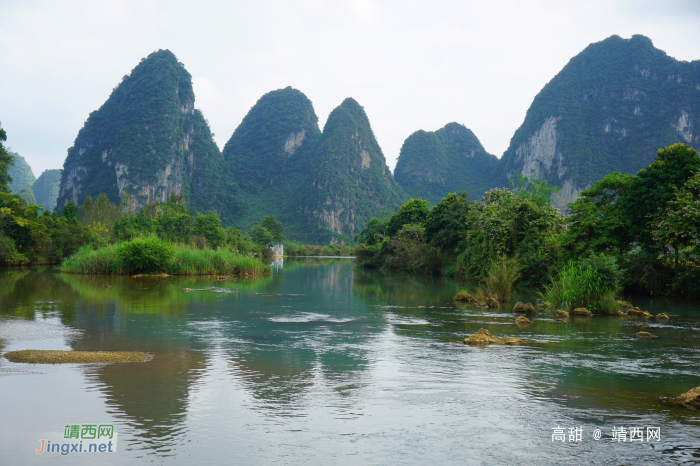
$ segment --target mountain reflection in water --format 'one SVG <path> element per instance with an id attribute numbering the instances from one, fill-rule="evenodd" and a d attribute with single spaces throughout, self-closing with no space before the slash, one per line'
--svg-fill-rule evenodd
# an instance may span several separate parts
<path id="1" fill-rule="evenodd" d="M 665 402 L 659 397 L 674 396 L 700 384 L 700 307 L 697 303 L 639 299 L 634 303 L 655 313 L 665 311 L 674 315 L 670 321 L 645 321 L 656 338 L 644 341 L 632 337 L 642 319 L 609 317 L 567 320 L 564 324 L 547 315 L 539 315 L 529 327 L 515 327 L 510 309 L 487 309 L 458 305 L 452 300 L 457 288 L 471 287 L 449 279 L 361 270 L 346 259 L 307 258 L 277 263 L 273 276 L 255 280 L 209 277 L 124 277 L 63 275 L 41 268 L 0 271 L 0 346 L 4 352 L 18 349 L 133 350 L 153 352 L 151 362 L 104 365 L 22 365 L 0 359 L 0 399 L 8 400 L 0 424 L 2 464 L 31 464 L 41 435 L 61 434 L 65 423 L 113 422 L 119 434 L 119 450 L 109 460 L 114 464 L 187 462 L 239 464 L 328 464 L 398 463 L 491 464 L 514 463 L 558 464 L 564 454 L 584 463 L 596 462 L 673 464 L 699 460 L 700 436 L 696 413 Z M 608 438 L 613 426 L 661 426 L 661 442 L 636 444 L 593 440 L 592 431 L 599 427 Z M 517 347 L 468 347 L 459 341 L 483 327 L 498 336 L 517 336 L 529 342 Z M 586 436 L 580 443 L 552 443 L 552 428 L 582 426 Z M 519 293 L 514 300 L 533 301 L 531 294 Z M 90 459 L 77 456 L 71 462 L 91 465 Z"/>

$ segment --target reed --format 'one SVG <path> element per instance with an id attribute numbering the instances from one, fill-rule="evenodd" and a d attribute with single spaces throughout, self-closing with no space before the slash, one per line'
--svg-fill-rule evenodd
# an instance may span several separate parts
<path id="1" fill-rule="evenodd" d="M 557 308 L 567 311 L 577 308 L 585 308 L 598 313 L 611 314 L 617 312 L 620 306 L 616 299 L 618 289 L 607 281 L 592 265 L 581 265 L 570 262 L 562 268 L 557 276 L 551 279 L 551 283 L 544 291 L 539 293 L 541 301 L 549 302 Z"/>
<path id="2" fill-rule="evenodd" d="M 502 303 L 507 302 L 510 297 L 515 281 L 519 278 L 519 274 L 520 267 L 517 258 L 508 258 L 505 256 L 501 256 L 494 260 L 490 265 L 486 279 L 486 286 L 488 293 Z"/>

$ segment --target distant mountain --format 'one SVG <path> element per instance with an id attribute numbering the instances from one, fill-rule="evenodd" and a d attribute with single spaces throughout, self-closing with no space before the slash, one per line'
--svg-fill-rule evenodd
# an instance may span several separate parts
<path id="1" fill-rule="evenodd" d="M 410 196 L 428 200 L 432 204 L 438 204 L 448 193 L 466 190 L 472 199 L 478 199 L 492 186 L 491 178 L 498 164 L 498 158 L 486 152 L 472 131 L 457 123 L 450 123 L 436 132 L 417 131 L 408 137 L 401 148 L 394 175 L 395 179 Z"/>
<path id="2" fill-rule="evenodd" d="M 45 210 L 50 212 L 55 209 L 61 181 L 61 177 L 63 170 L 59 169 L 50 169 L 44 171 L 34 183 L 32 189 L 36 203 L 43 206 Z"/>
<path id="3" fill-rule="evenodd" d="M 247 114 L 224 148 L 223 153 L 232 175 L 240 187 L 248 209 L 240 222 L 244 227 L 260 221 L 266 215 L 275 213 L 285 226 L 285 234 L 292 239 L 311 242 L 333 242 L 341 235 L 350 236 L 383 209 L 392 210 L 401 204 L 404 197 L 387 166 L 362 107 L 352 99 L 347 99 L 331 113 L 322 134 L 311 101 L 300 91 L 288 87 L 265 94 Z"/>
<path id="4" fill-rule="evenodd" d="M 518 173 L 540 179 L 545 179 L 562 188 L 562 194 L 554 203 L 561 209 L 576 198 L 576 193 L 613 171 L 635 173 L 652 162 L 658 149 L 679 142 L 697 146 L 700 140 L 700 61 L 680 62 L 653 46 L 651 39 L 636 34 L 630 40 L 614 36 L 590 45 L 568 63 L 539 93 L 528 110 L 524 121 L 511 140 L 510 146 L 501 159 L 497 175 L 493 179 L 493 185 L 507 185 L 507 179 Z"/>
<path id="5" fill-rule="evenodd" d="M 241 188 L 241 195 L 250 209 L 236 222 L 244 227 L 257 223 L 266 215 L 276 214 L 288 228 L 304 228 L 289 204 L 291 194 L 306 180 L 308 174 L 305 170 L 321 136 L 317 118 L 311 101 L 301 91 L 288 87 L 264 94 L 251 109 L 237 128 L 223 149 L 223 155 L 233 177 Z"/>
<path id="6" fill-rule="evenodd" d="M 380 214 L 383 210 L 393 212 L 408 198 L 394 179 L 375 137 L 363 108 L 353 98 L 346 98 L 343 103 L 332 111 L 325 125 L 321 139 L 308 164 L 309 179 L 301 185 L 294 197 L 293 205 L 298 216 L 306 217 L 309 230 L 309 238 L 326 243 L 339 235 L 350 236 L 359 231 L 369 219 Z"/>
<path id="7" fill-rule="evenodd" d="M 80 205 L 87 196 L 95 198 L 103 192 L 116 204 L 127 194 L 131 195 L 140 207 L 154 201 L 166 201 L 171 194 L 183 193 L 189 206 L 198 211 L 226 210 L 227 214 L 234 215 L 239 211 L 237 185 L 227 176 L 223 157 L 213 140 L 208 124 L 199 110 L 195 110 L 195 99 L 190 75 L 170 50 L 159 50 L 144 58 L 114 89 L 107 101 L 97 111 L 92 112 L 77 137 L 66 158 L 57 204 L 60 210 L 71 199 Z"/>
<path id="8" fill-rule="evenodd" d="M 16 192 L 23 188 L 27 187 L 31 188 L 36 179 L 29 164 L 26 161 L 20 154 L 13 152 L 8 152 L 14 156 L 14 165 L 8 172 L 12 178 L 12 182 L 9 184 L 11 192 Z"/>

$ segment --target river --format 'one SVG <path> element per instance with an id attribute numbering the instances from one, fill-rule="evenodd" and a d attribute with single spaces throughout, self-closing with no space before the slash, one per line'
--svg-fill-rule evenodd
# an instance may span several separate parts
<path id="1" fill-rule="evenodd" d="M 40 268 L 0 271 L 0 352 L 24 349 L 126 350 L 151 352 L 154 359 L 143 363 L 38 365 L 13 363 L 0 356 L 0 464 L 217 464 L 256 465 L 281 464 L 329 465 L 444 464 L 672 464 L 700 462 L 700 411 L 691 411 L 664 400 L 700 385 L 700 303 L 659 299 L 632 299 L 643 310 L 673 314 L 669 321 L 612 317 L 572 318 L 558 323 L 552 315 L 540 314 L 529 327 L 516 327 L 510 310 L 516 300 L 533 301 L 534 296 L 519 292 L 508 306 L 499 310 L 457 305 L 452 298 L 461 286 L 451 279 L 361 270 L 348 259 L 337 258 L 277 260 L 272 277 L 252 280 L 209 277 L 145 278 L 67 275 Z M 75 443 L 64 426 L 114 426 L 114 452 L 37 452 L 43 439 L 56 443 Z M 496 337 L 516 336 L 528 341 L 523 345 L 475 347 L 462 344 L 461 339 L 485 327 Z M 639 339 L 634 336 L 644 321 L 655 338 Z"/>

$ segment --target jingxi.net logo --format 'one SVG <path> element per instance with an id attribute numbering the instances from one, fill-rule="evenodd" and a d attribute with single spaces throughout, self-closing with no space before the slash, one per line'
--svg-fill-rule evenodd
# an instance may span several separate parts
<path id="1" fill-rule="evenodd" d="M 114 453 L 117 449 L 117 433 L 112 424 L 67 424 L 64 428 L 63 439 L 57 439 L 61 436 L 57 435 L 53 440 L 45 439 L 39 439 L 40 445 L 38 449 L 35 449 L 35 454 L 54 453 L 63 455 L 87 453 Z"/>

